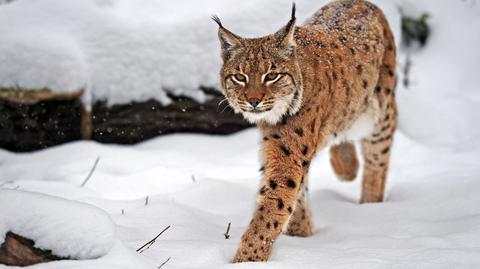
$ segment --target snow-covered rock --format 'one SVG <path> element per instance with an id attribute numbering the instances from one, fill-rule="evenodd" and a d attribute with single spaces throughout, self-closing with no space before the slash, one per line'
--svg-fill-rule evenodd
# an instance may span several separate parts
<path id="1" fill-rule="evenodd" d="M 42 194 L 24 191 L 0 189 L 0 246 L 3 242 L 6 234 L 9 231 L 33 240 L 36 248 L 51 250 L 53 254 L 62 257 L 67 257 L 73 259 L 92 259 L 106 255 L 113 246 L 115 237 L 115 226 L 107 213 L 93 206 L 83 203 Z"/>

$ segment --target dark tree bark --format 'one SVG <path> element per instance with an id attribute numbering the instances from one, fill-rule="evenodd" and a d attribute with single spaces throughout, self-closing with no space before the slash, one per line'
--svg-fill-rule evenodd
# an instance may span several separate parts
<path id="1" fill-rule="evenodd" d="M 185 132 L 215 134 L 229 134 L 252 126 L 238 115 L 234 115 L 226 103 L 219 106 L 219 102 L 223 99 L 222 95 L 216 91 L 203 89 L 209 96 L 208 101 L 200 104 L 189 98 L 183 97 L 170 97 L 174 100 L 171 105 L 163 106 L 157 101 L 136 102 L 125 105 L 108 106 L 102 102 L 95 103 L 91 112 L 91 139 L 105 143 L 133 144 L 163 134 Z M 0 147 L 14 151 L 30 151 L 84 138 L 89 138 L 81 127 L 87 125 L 85 113 L 78 98 L 71 100 L 44 100 L 34 104 L 22 104 L 0 98 Z"/>
<path id="2" fill-rule="evenodd" d="M 0 264 L 8 265 L 13 266 L 25 266 L 57 260 L 65 259 L 54 255 L 48 250 L 43 250 L 34 247 L 34 241 L 11 232 L 7 232 L 4 243 L 0 247 Z"/>
<path id="3" fill-rule="evenodd" d="M 80 120 L 80 102 L 77 100 L 67 100 L 61 101 L 57 100 L 45 101 L 32 105 L 22 104 L 17 103 L 0 99 L 0 147 L 14 151 L 28 151 L 45 148 L 51 146 L 67 142 L 81 139 Z"/>
<path id="4" fill-rule="evenodd" d="M 97 104 L 94 108 L 93 112 L 94 116 L 93 123 L 93 139 L 101 142 L 129 144 L 139 142 L 149 138 L 164 134 L 180 132 L 206 133 L 209 134 L 229 134 L 246 128 L 250 126 L 239 116 L 233 114 L 229 108 L 221 107 L 218 104 L 221 99 L 221 95 L 210 95 L 211 99 L 203 104 L 200 104 L 189 98 L 179 97 L 173 97 L 174 102 L 170 106 L 163 107 L 156 101 L 151 100 L 146 102 L 108 107 L 103 104 Z"/>

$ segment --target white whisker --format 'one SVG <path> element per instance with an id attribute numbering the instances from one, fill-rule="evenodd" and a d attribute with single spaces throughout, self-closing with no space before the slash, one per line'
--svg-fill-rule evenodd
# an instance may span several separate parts
<path id="1" fill-rule="evenodd" d="M 226 97 L 222 99 L 218 104 L 218 106 L 222 105 L 225 101 L 228 101 L 228 97 L 227 99 Z"/>

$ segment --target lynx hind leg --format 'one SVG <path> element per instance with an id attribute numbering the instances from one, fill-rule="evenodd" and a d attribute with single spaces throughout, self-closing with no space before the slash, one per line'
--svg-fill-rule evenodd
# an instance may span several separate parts
<path id="1" fill-rule="evenodd" d="M 396 126 L 396 111 L 395 108 L 385 111 L 383 121 L 377 124 L 376 129 L 372 136 L 362 141 L 362 148 L 364 160 L 365 161 L 362 188 L 362 194 L 360 202 L 363 203 L 382 202 L 384 197 L 384 193 L 392 143 L 393 141 L 393 136 Z M 391 106 L 395 107 L 394 99 Z"/>
<path id="2" fill-rule="evenodd" d="M 345 181 L 352 181 L 356 177 L 358 170 L 359 166 L 359 162 L 357 156 L 356 150 L 354 144 L 349 142 L 344 142 L 340 144 L 332 146 L 330 149 L 330 158 L 331 164 L 335 173 L 340 180 Z"/>
<path id="3" fill-rule="evenodd" d="M 292 236 L 296 236 L 305 237 L 311 236 L 313 233 L 313 225 L 310 211 L 308 206 L 308 202 L 306 186 L 299 195 L 297 201 L 296 206 L 289 220 L 287 230 L 286 228 L 285 234 Z"/>
<path id="4" fill-rule="evenodd" d="M 362 149 L 365 162 L 362 189 L 361 203 L 378 202 L 383 201 L 391 148 L 393 140 L 393 134 L 396 128 L 397 122 L 397 109 L 395 96 L 396 80 L 395 72 L 396 68 L 396 50 L 393 35 L 386 20 L 382 14 L 381 21 L 384 26 L 385 44 L 386 48 L 378 82 L 374 92 L 379 104 L 382 114 L 378 123 L 376 124 L 374 132 L 370 137 L 362 140 Z"/>

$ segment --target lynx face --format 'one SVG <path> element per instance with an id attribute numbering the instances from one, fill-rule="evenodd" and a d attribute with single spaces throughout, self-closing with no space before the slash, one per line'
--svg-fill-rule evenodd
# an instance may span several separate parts
<path id="1" fill-rule="evenodd" d="M 219 31 L 219 38 L 221 43 L 223 64 L 220 74 L 223 93 L 236 113 L 242 113 L 245 119 L 253 123 L 266 122 L 270 124 L 276 124 L 285 115 L 293 115 L 301 108 L 303 91 L 301 73 L 296 59 L 295 42 L 293 36 L 295 25 L 293 19 L 283 28 L 275 34 L 260 38 L 242 38 L 223 28 L 218 18 L 214 18 L 220 26 Z"/>

